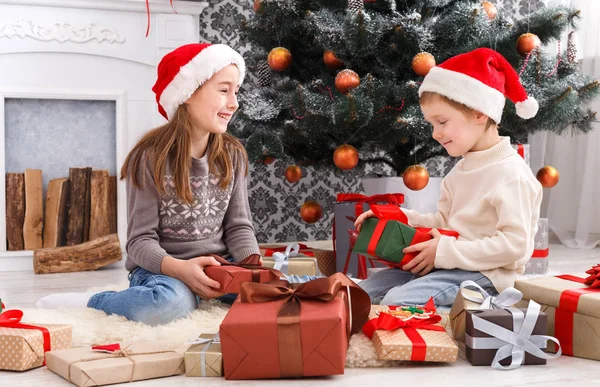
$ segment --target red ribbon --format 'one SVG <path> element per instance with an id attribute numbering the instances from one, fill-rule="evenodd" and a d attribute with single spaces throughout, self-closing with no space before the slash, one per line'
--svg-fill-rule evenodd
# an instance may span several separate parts
<path id="1" fill-rule="evenodd" d="M 525 159 L 524 154 L 524 146 L 521 144 L 517 144 L 517 151 L 520 156 L 524 159 Z"/>
<path id="2" fill-rule="evenodd" d="M 114 343 L 116 344 L 100 345 L 92 345 L 91 348 L 94 351 L 113 353 L 118 351 L 122 349 L 121 348 L 119 343 Z"/>
<path id="3" fill-rule="evenodd" d="M 600 288 L 596 288 L 586 287 L 587 288 L 569 289 L 565 290 L 561 293 L 558 307 L 555 312 L 555 336 L 561 344 L 564 355 L 573 356 L 573 323 L 574 315 L 577 311 L 579 299 L 582 295 L 600 292 Z M 585 285 L 586 279 L 570 275 L 559 275 L 557 278 L 580 283 Z"/>
<path id="4" fill-rule="evenodd" d="M 336 198 L 337 202 L 355 202 L 355 215 L 357 219 L 363 212 L 365 203 L 369 204 L 372 203 L 385 202 L 400 206 L 404 201 L 404 195 L 400 193 L 386 194 L 379 194 L 370 196 L 354 193 L 339 193 Z M 366 257 L 362 255 L 358 254 L 357 273 L 357 278 L 362 279 L 367 279 L 367 272 Z M 343 273 L 346 274 L 348 269 L 352 252 L 353 245 L 351 242 L 345 263 Z M 334 255 L 336 255 L 336 228 L 334 223 L 333 232 L 333 247 Z M 372 259 L 368 259 L 372 267 L 376 267 Z"/>
<path id="5" fill-rule="evenodd" d="M 549 253 L 549 249 L 547 248 L 545 249 L 537 249 L 533 251 L 532 258 L 544 258 L 548 257 Z"/>
<path id="6" fill-rule="evenodd" d="M 147 20 L 147 28 L 146 32 L 145 37 L 149 37 L 150 23 L 151 16 L 150 11 L 149 0 L 144 1 L 146 2 Z M 174 7 L 173 0 L 170 0 L 170 4 L 173 10 L 173 12 L 177 14 L 177 12 Z"/>
<path id="7" fill-rule="evenodd" d="M 22 324 L 21 321 L 23 314 L 22 310 L 8 310 L 0 314 L 0 327 L 38 330 L 42 332 L 44 353 L 45 353 L 51 350 L 50 334 L 47 328 L 32 325 Z M 43 365 L 45 365 L 45 355 L 44 360 Z"/>
<path id="8" fill-rule="evenodd" d="M 287 246 L 282 246 L 284 247 L 269 248 L 265 249 L 263 256 L 267 257 L 271 257 L 275 252 L 285 252 L 287 248 Z M 304 254 L 304 255 L 314 257 L 314 253 L 307 245 L 303 244 L 298 244 L 299 246 L 299 253 Z"/>
<path id="9" fill-rule="evenodd" d="M 408 225 L 408 219 L 406 215 L 399 207 L 392 205 L 371 205 L 371 209 L 376 217 L 380 219 L 373 233 L 367 250 L 368 254 L 374 257 L 377 257 L 375 250 L 388 221 L 393 220 L 398 221 L 404 224 Z M 415 227 L 416 232 L 409 245 L 410 246 L 433 239 L 430 234 L 431 228 Z M 419 252 L 414 252 L 412 253 L 405 253 L 404 257 L 400 263 L 395 266 L 401 267 L 411 261 Z M 459 233 L 453 230 L 437 229 L 441 234 L 457 238 L 459 237 Z"/>
<path id="10" fill-rule="evenodd" d="M 408 338 L 412 344 L 411 361 L 425 361 L 427 350 L 427 345 L 422 336 L 418 333 L 418 329 L 434 331 L 445 332 L 445 328 L 440 325 L 433 325 L 441 321 L 441 316 L 436 314 L 427 319 L 422 319 L 412 318 L 408 320 L 403 320 L 390 314 L 381 312 L 378 318 L 370 319 L 363 327 L 363 333 L 371 339 L 375 331 L 379 329 L 391 331 L 399 329 L 403 329 Z"/>

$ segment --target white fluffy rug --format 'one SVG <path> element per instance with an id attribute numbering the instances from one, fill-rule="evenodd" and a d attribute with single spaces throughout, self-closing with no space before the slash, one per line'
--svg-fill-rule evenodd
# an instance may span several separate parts
<path id="1" fill-rule="evenodd" d="M 228 306 L 215 300 L 200 304 L 198 309 L 187 317 L 161 326 L 150 326 L 140 323 L 130 321 L 121 316 L 109 315 L 101 311 L 89 308 L 52 310 L 44 309 L 23 309 L 24 315 L 23 321 L 35 323 L 60 323 L 73 325 L 73 337 L 72 346 L 83 346 L 87 345 L 139 340 L 157 342 L 176 350 L 183 351 L 190 345 L 185 342 L 196 337 L 203 333 L 217 332 L 221 322 L 227 313 Z M 360 333 L 352 336 L 347 355 L 346 366 L 351 368 L 364 367 L 389 367 L 399 365 L 403 362 L 378 359 L 372 342 L 364 334 Z M 120 286 L 92 290 L 96 291 L 125 289 L 126 283 Z"/>

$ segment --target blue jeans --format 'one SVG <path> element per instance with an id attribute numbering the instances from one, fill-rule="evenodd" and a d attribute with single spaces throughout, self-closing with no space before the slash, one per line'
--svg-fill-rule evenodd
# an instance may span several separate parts
<path id="1" fill-rule="evenodd" d="M 451 306 L 456 298 L 461 283 L 466 280 L 471 280 L 475 282 L 492 295 L 496 296 L 497 292 L 490 280 L 480 272 L 466 271 L 458 269 L 448 270 L 435 270 L 424 276 L 420 276 L 395 268 L 390 268 L 375 273 L 359 284 L 369 295 L 373 304 L 392 305 L 424 305 L 432 296 L 436 306 Z"/>
<path id="2" fill-rule="evenodd" d="M 186 316 L 195 310 L 202 300 L 193 293 L 185 283 L 172 277 L 152 273 L 142 268 L 138 267 L 129 274 L 130 285 L 128 289 L 119 292 L 107 291 L 93 295 L 88 302 L 87 307 L 101 310 L 108 314 L 114 314 L 124 316 L 129 320 L 141 322 L 150 325 L 161 325 Z M 301 276 L 285 276 L 291 282 L 306 282 L 317 277 Z M 230 304 L 235 300 L 237 294 L 227 294 L 219 298 L 220 301 Z"/>

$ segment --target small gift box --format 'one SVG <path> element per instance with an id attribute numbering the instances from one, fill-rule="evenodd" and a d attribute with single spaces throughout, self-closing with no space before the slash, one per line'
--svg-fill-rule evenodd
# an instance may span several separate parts
<path id="1" fill-rule="evenodd" d="M 410 307 L 373 305 L 369 317 L 369 321 L 363 326 L 363 332 L 372 340 L 379 358 L 383 360 L 398 360 L 440 362 L 453 362 L 457 360 L 458 348 L 440 323 L 441 316 L 436 314 L 432 299 L 425 307 Z"/>
<path id="2" fill-rule="evenodd" d="M 524 300 L 535 300 L 541 304 L 542 309 L 548 316 L 548 327 L 547 334 L 555 337 L 560 341 L 564 355 L 579 357 L 596 360 L 600 360 L 600 299 L 600 265 L 586 271 L 590 275 L 586 278 L 570 275 L 563 275 L 520 280 L 516 280 L 515 287 L 522 291 Z M 557 350 L 550 346 L 549 350 Z"/>
<path id="3" fill-rule="evenodd" d="M 225 293 L 239 293 L 241 284 L 245 282 L 252 282 L 263 283 L 280 280 L 284 274 L 272 268 L 265 267 L 260 265 L 260 255 L 255 255 L 251 256 L 237 264 L 231 263 L 216 255 L 212 255 L 222 266 L 208 266 L 204 267 L 204 272 L 207 276 L 221 284 L 221 286 L 218 290 Z"/>
<path id="4" fill-rule="evenodd" d="M 297 275 L 320 276 L 317 259 L 307 256 L 303 257 L 299 256 L 300 245 L 297 243 L 291 243 L 286 247 L 284 251 L 273 251 L 271 257 L 264 257 L 263 262 L 264 266 L 278 270 L 287 275 Z"/>
<path id="5" fill-rule="evenodd" d="M 428 233 L 432 230 L 428 228 L 414 228 L 408 225 L 408 218 L 397 205 L 371 205 L 371 209 L 376 217 L 366 219 L 363 224 L 353 249 L 357 253 L 366 255 L 375 259 L 381 260 L 390 266 L 401 268 L 413 259 L 419 253 L 409 253 L 405 254 L 402 250 L 406 247 L 430 240 L 432 238 Z M 441 234 L 457 238 L 459 234 L 454 231 L 438 229 Z"/>
<path id="6" fill-rule="evenodd" d="M 225 379 L 254 379 L 283 378 L 343 374 L 349 337 L 360 330 L 367 318 L 370 304 L 369 296 L 351 280 L 342 274 L 337 273 L 332 276 L 318 279 L 302 284 L 293 290 L 287 287 L 268 284 L 244 283 L 241 287 L 241 292 L 220 326 Z"/>
<path id="7" fill-rule="evenodd" d="M 18 310 L 6 310 L 0 316 L 0 370 L 22 371 L 42 366 L 45 362 L 45 354 L 51 350 L 69 348 L 71 344 L 72 336 L 72 326 L 63 324 L 27 324 L 20 322 L 24 312 Z"/>
<path id="8" fill-rule="evenodd" d="M 207 377 L 223 376 L 223 366 L 221 346 L 218 334 L 202 334 L 199 338 L 192 342 L 191 347 L 185 351 L 184 356 L 186 376 L 191 377 Z"/>
<path id="9" fill-rule="evenodd" d="M 453 336 L 457 341 L 464 342 L 465 338 L 466 310 L 502 309 L 514 306 L 518 302 L 522 299 L 522 293 L 514 288 L 511 287 L 506 289 L 500 294 L 496 296 L 489 295 L 486 291 L 473 281 L 464 281 L 460 286 L 459 292 L 451 309 L 449 317 Z M 471 290 L 467 288 L 474 288 L 476 291 Z"/>
<path id="10" fill-rule="evenodd" d="M 339 193 L 337 196 L 337 201 L 334 205 L 334 219 L 333 230 L 334 250 L 336 262 L 336 271 L 346 274 L 351 274 L 358 278 L 362 279 L 366 279 L 366 263 L 363 256 L 362 261 L 356 252 L 353 253 L 349 231 L 354 229 L 354 222 L 358 216 L 369 209 L 370 205 L 374 203 L 386 203 L 393 204 L 399 207 L 404 201 L 404 195 L 400 193 L 368 196 L 352 193 Z"/>
<path id="11" fill-rule="evenodd" d="M 118 343 L 104 346 L 81 347 L 47 352 L 47 368 L 76 385 L 82 387 L 123 383 L 182 374 L 184 373 L 184 355 L 154 343 L 136 342 L 122 346 Z"/>
<path id="12" fill-rule="evenodd" d="M 476 366 L 483 365 L 489 365 L 497 369 L 514 369 L 523 364 L 529 365 L 546 364 L 546 360 L 560 356 L 560 351 L 554 355 L 547 354 L 544 350 L 548 340 L 552 340 L 559 346 L 559 342 L 555 338 L 545 335 L 547 327 L 547 315 L 540 311 L 540 305 L 531 301 L 527 309 L 508 308 L 504 309 L 476 310 L 468 310 L 466 316 L 466 357 L 471 364 Z"/>
<path id="13" fill-rule="evenodd" d="M 547 274 L 549 264 L 548 259 L 549 252 L 548 235 L 548 218 L 540 218 L 538 221 L 538 229 L 534 238 L 534 251 L 526 266 L 524 274 Z"/>

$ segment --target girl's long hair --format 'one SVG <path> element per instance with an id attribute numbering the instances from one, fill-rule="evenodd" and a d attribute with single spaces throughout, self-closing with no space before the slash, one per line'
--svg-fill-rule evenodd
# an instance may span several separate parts
<path id="1" fill-rule="evenodd" d="M 153 182 L 161 196 L 166 194 L 164 178 L 167 162 L 169 162 L 174 179 L 176 193 L 180 200 L 191 205 L 195 201 L 190 185 L 190 170 L 192 162 L 191 149 L 193 127 L 188 113 L 186 104 L 181 104 L 174 117 L 167 123 L 151 130 L 142 137 L 128 154 L 121 169 L 120 180 L 124 179 L 131 173 L 132 182 L 138 189 L 145 185 L 145 174 L 139 172 L 150 164 L 153 178 Z M 209 152 L 208 160 L 209 172 L 220 177 L 220 188 L 225 189 L 232 180 L 235 169 L 233 163 L 237 163 L 237 167 L 245 166 L 245 174 L 248 174 L 248 159 L 244 146 L 234 137 L 227 133 L 219 134 L 210 133 L 209 138 L 207 152 Z M 139 176 L 143 176 L 141 182 Z"/>

